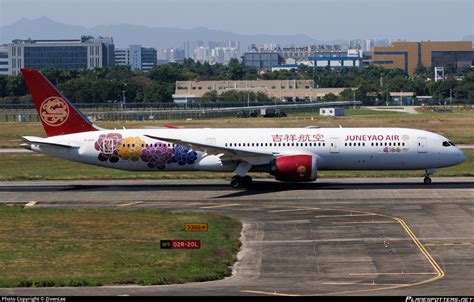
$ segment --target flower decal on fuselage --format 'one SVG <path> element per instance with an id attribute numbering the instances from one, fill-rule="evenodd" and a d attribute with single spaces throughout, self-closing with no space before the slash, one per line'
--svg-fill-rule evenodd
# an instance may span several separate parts
<path id="1" fill-rule="evenodd" d="M 157 141 L 153 144 L 146 144 L 144 140 L 139 137 L 127 137 L 123 138 L 121 134 L 117 133 L 110 133 L 106 134 L 101 134 L 95 142 L 93 147 L 99 152 L 98 159 L 103 162 L 117 163 L 120 159 L 125 160 L 137 161 L 141 160 L 146 163 L 148 168 L 155 169 L 165 169 L 166 165 L 176 163 L 181 166 L 194 164 L 197 159 L 197 153 L 187 147 L 176 145 L 172 146 L 168 143 L 161 142 Z"/>
<path id="2" fill-rule="evenodd" d="M 173 149 L 173 162 L 175 162 L 179 164 L 179 165 L 192 164 L 196 161 L 197 157 L 197 153 L 195 151 L 191 151 L 190 148 L 182 146 L 176 145 Z"/>
<path id="3" fill-rule="evenodd" d="M 158 143 L 153 145 L 151 144 L 144 148 L 142 153 L 141 158 L 144 162 L 147 162 L 147 166 L 150 168 L 164 169 L 166 164 L 168 164 L 172 162 L 173 155 L 172 150 L 174 149 L 170 148 L 165 144 Z"/>
<path id="4" fill-rule="evenodd" d="M 142 154 L 143 147 L 144 141 L 138 137 L 127 137 L 122 140 L 122 144 L 119 146 L 118 151 L 119 156 L 123 159 L 126 160 L 138 161 L 140 158 Z"/>
<path id="5" fill-rule="evenodd" d="M 107 134 L 101 134 L 95 143 L 94 146 L 97 151 L 99 151 L 98 159 L 101 161 L 108 161 L 112 163 L 118 162 L 119 158 L 118 148 L 122 143 L 122 135 L 118 133 L 111 133 Z"/>

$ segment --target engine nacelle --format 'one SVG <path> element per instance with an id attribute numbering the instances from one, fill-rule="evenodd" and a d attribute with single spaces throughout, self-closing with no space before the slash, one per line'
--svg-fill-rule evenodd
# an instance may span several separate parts
<path id="1" fill-rule="evenodd" d="M 285 156 L 278 157 L 271 162 L 271 174 L 275 176 L 276 180 L 285 181 L 297 181 L 299 182 L 312 181 L 316 180 L 317 176 L 317 161 L 315 156 L 309 155 L 291 155 Z"/>

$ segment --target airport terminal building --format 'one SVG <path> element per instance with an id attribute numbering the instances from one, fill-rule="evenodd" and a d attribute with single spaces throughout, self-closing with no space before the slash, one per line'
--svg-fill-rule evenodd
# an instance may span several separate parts
<path id="1" fill-rule="evenodd" d="M 472 41 L 449 41 L 441 42 L 423 41 L 421 42 L 393 42 L 389 47 L 374 47 L 372 60 L 374 66 L 378 66 L 390 69 L 401 69 L 411 76 L 414 74 L 418 66 L 424 66 L 425 68 L 446 66 L 451 65 L 459 68 L 472 66 L 473 57 Z"/>

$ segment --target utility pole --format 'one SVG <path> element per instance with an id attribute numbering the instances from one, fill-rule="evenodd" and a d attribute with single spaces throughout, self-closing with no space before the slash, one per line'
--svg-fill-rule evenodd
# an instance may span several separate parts
<path id="1" fill-rule="evenodd" d="M 124 86 L 124 90 L 122 90 L 123 100 L 123 106 L 126 111 L 126 97 L 125 95 L 126 91 L 125 89 L 127 85 L 128 84 L 124 82 L 122 83 Z"/>
<path id="2" fill-rule="evenodd" d="M 123 90 L 122 92 L 123 96 L 123 108 L 126 109 L 126 99 L 125 92 L 127 91 Z"/>
<path id="3" fill-rule="evenodd" d="M 450 108 L 452 111 L 452 89 L 450 89 Z"/>
<path id="4" fill-rule="evenodd" d="M 355 90 L 353 90 L 353 109 L 355 109 Z"/>

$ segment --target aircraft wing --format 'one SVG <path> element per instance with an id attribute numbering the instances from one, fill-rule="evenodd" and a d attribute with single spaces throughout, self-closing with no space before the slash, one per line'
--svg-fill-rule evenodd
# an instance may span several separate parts
<path id="1" fill-rule="evenodd" d="M 23 138 L 26 143 L 21 145 L 24 147 L 28 147 L 27 148 L 31 146 L 31 144 L 45 145 L 50 146 L 66 148 L 80 148 L 80 146 L 77 146 L 68 144 L 53 142 L 47 141 L 46 139 L 38 137 L 28 136 L 23 136 Z"/>
<path id="2" fill-rule="evenodd" d="M 197 142 L 190 140 L 185 140 L 177 138 L 165 137 L 148 135 L 144 135 L 150 138 L 162 141 L 164 141 L 180 145 L 185 145 L 195 150 L 201 151 L 210 154 L 227 154 L 233 157 L 237 157 L 242 159 L 260 157 L 275 156 L 279 153 L 273 152 L 249 151 L 227 147 L 219 146 Z"/>

